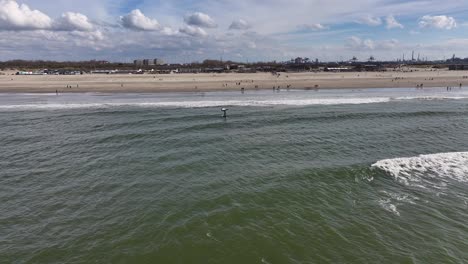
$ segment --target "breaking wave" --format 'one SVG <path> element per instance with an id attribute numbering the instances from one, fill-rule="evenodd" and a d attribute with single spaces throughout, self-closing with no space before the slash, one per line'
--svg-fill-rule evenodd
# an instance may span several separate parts
<path id="1" fill-rule="evenodd" d="M 391 99 L 394 100 L 398 101 L 411 100 L 430 101 L 443 100 L 459 100 L 468 99 L 468 97 L 466 96 L 409 96 L 405 97 L 398 97 Z"/>
<path id="2" fill-rule="evenodd" d="M 20 94 L 9 98 L 4 96 L 4 105 L 0 100 L 0 110 L 47 110 L 70 109 L 103 108 L 128 107 L 157 108 L 205 108 L 212 107 L 245 106 L 263 107 L 274 106 L 293 106 L 334 105 L 352 105 L 385 103 L 398 101 L 419 100 L 453 100 L 468 99 L 468 95 L 464 93 L 459 93 L 451 95 L 441 94 L 425 95 L 403 96 L 392 96 L 388 94 L 381 94 L 368 97 L 364 94 L 357 95 L 344 92 L 341 94 L 335 91 L 332 91 L 336 93 L 331 96 L 326 94 L 319 97 L 312 97 L 308 93 L 301 97 L 296 94 L 274 95 L 254 94 L 248 97 L 243 98 L 231 94 L 227 95 L 207 94 L 213 98 L 194 98 L 193 96 L 170 98 L 159 97 L 161 95 L 141 95 L 127 94 L 128 98 L 121 98 L 120 95 L 107 95 L 104 100 L 102 94 L 73 94 L 56 97 L 55 94 Z"/>
<path id="3" fill-rule="evenodd" d="M 156 102 L 107 102 L 85 103 L 47 103 L 27 104 L 5 105 L 0 105 L 0 109 L 8 110 L 49 109 L 66 109 L 89 108 L 105 108 L 129 106 L 130 107 L 149 107 L 172 108 L 201 108 L 227 106 L 274 106 L 278 105 L 291 106 L 326 105 L 355 104 L 365 104 L 389 102 L 391 98 L 340 98 L 338 99 L 322 99 L 286 100 L 232 100 L 200 101 L 178 101 Z"/>
<path id="4" fill-rule="evenodd" d="M 448 179 L 454 180 L 458 182 L 468 182 L 468 152 L 454 152 L 450 153 L 442 153 L 416 156 L 416 157 L 403 158 L 387 159 L 379 161 L 372 165 L 373 168 L 377 168 L 384 171 L 394 177 L 397 181 L 406 185 L 418 186 L 426 188 L 427 184 L 425 183 L 431 183 L 431 186 L 436 187 L 436 186 L 441 187 L 445 186 L 444 182 Z"/>

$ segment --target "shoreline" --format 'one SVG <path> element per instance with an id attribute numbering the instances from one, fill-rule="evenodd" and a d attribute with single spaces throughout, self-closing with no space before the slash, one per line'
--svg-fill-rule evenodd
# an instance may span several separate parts
<path id="1" fill-rule="evenodd" d="M 101 93 L 136 93 L 205 92 L 242 91 L 269 90 L 311 90 L 334 89 L 361 89 L 384 88 L 415 88 L 422 83 L 424 88 L 443 88 L 448 86 L 456 88 L 468 86 L 468 71 L 453 71 L 441 70 L 439 71 L 392 72 L 366 72 L 328 73 L 324 72 L 316 73 L 311 72 L 303 73 L 282 73 L 278 76 L 268 73 L 238 74 L 204 74 L 140 75 L 50 75 L 29 76 L 9 75 L 0 75 L 0 93 L 56 93 L 86 93 L 90 92 Z"/>

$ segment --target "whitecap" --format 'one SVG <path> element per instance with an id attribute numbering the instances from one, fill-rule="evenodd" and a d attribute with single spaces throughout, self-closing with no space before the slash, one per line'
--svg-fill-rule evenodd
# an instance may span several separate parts
<path id="1" fill-rule="evenodd" d="M 329 105 L 354 104 L 365 104 L 389 102 L 391 98 L 336 98 L 330 99 L 326 98 L 320 99 L 295 99 L 273 100 L 208 100 L 192 101 L 188 100 L 184 101 L 160 101 L 152 102 L 144 101 L 96 102 L 91 103 L 87 102 L 79 103 L 80 102 L 65 103 L 52 102 L 48 103 L 0 105 L 0 109 L 7 110 L 43 110 L 74 109 L 125 107 L 136 107 L 175 108 L 205 108 L 210 107 L 233 106 L 278 106 L 282 105 L 287 106 Z"/>
<path id="2" fill-rule="evenodd" d="M 443 181 L 449 179 L 459 182 L 468 182 L 468 152 L 454 152 L 450 153 L 442 153 L 426 155 L 422 155 L 414 157 L 389 159 L 381 160 L 372 165 L 373 168 L 377 168 L 383 170 L 395 178 L 399 182 L 408 185 L 426 187 L 427 182 L 433 180 Z M 433 187 L 446 188 L 446 183 L 441 182 Z"/>
<path id="3" fill-rule="evenodd" d="M 400 216 L 400 213 L 397 209 L 396 205 L 392 204 L 390 199 L 386 199 L 388 200 L 381 200 L 379 201 L 379 205 L 385 210 L 394 214 L 398 216 Z"/>
<path id="4" fill-rule="evenodd" d="M 408 96 L 404 97 L 397 97 L 392 99 L 401 101 L 408 100 L 419 100 L 426 101 L 445 100 L 459 100 L 468 99 L 468 97 L 464 96 Z"/>

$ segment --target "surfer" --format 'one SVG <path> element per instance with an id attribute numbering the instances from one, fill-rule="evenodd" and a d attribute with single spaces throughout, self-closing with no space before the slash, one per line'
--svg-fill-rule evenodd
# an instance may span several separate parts
<path id="1" fill-rule="evenodd" d="M 222 108 L 221 110 L 223 113 L 222 117 L 225 118 L 227 118 L 227 113 L 228 109 L 226 108 Z"/>

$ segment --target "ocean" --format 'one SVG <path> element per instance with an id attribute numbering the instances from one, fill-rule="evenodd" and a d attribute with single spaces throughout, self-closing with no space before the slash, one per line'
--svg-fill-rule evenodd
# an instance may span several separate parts
<path id="1" fill-rule="evenodd" d="M 468 256 L 468 90 L 458 89 L 448 92 L 444 88 L 419 90 L 407 89 L 333 90 L 306 91 L 298 90 L 194 93 L 132 94 L 1 94 L 0 101 L 0 263 L 357 263 L 467 263 Z M 228 108 L 227 118 L 222 118 L 221 107 Z"/>

